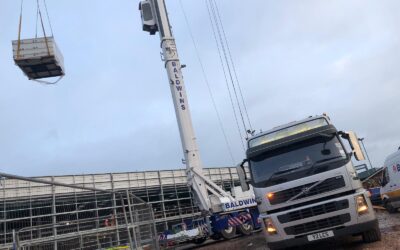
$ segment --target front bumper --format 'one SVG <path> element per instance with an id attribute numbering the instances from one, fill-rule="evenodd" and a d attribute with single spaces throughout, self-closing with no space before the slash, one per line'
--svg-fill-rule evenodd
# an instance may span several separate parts
<path id="1" fill-rule="evenodd" d="M 336 229 L 328 229 L 323 231 L 333 230 L 334 236 L 332 237 L 315 241 L 308 242 L 307 235 L 305 235 L 298 237 L 281 241 L 272 242 L 268 242 L 267 245 L 272 249 L 280 249 L 297 246 L 316 243 L 322 240 L 326 241 L 339 239 L 344 236 L 361 234 L 366 231 L 379 228 L 378 225 L 378 220 L 374 218 L 374 220 L 349 226 Z"/>

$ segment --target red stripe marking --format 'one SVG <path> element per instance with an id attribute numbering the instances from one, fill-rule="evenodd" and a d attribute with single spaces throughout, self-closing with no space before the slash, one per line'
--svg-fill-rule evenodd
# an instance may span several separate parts
<path id="1" fill-rule="evenodd" d="M 242 221 L 236 217 L 234 218 L 237 223 L 239 223 L 240 226 L 242 223 Z"/>
<path id="2" fill-rule="evenodd" d="M 237 221 L 233 218 L 230 219 L 230 220 L 232 224 L 232 225 L 236 226 L 237 225 Z"/>

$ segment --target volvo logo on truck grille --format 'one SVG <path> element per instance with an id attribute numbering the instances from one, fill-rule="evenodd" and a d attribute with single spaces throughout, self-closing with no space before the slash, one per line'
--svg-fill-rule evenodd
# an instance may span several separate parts
<path id="1" fill-rule="evenodd" d="M 305 194 L 309 194 L 308 193 L 311 188 L 307 187 L 306 187 L 302 188 L 302 189 L 301 193 Z"/>
<path id="2" fill-rule="evenodd" d="M 270 198 L 268 198 L 271 205 L 274 205 L 289 201 L 290 200 L 296 200 L 308 197 L 335 190 L 341 188 L 345 186 L 345 182 L 343 176 L 336 176 L 324 180 L 319 183 L 317 182 L 313 182 L 303 185 L 288 189 L 277 192 Z"/>

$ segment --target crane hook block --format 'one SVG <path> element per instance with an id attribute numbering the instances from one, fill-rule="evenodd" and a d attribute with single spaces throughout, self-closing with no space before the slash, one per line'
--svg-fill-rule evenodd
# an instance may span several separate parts
<path id="1" fill-rule="evenodd" d="M 144 31 L 146 31 L 150 33 L 150 35 L 154 35 L 158 30 L 158 28 L 154 13 L 153 14 L 153 9 L 151 5 L 151 2 L 147 0 L 146 0 L 139 2 L 139 9 L 141 13 L 142 25 L 143 32 Z"/>

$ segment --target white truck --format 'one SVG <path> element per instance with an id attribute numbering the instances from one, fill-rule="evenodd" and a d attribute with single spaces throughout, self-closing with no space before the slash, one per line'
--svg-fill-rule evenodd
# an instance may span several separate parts
<path id="1" fill-rule="evenodd" d="M 400 207 L 400 146 L 398 151 L 391 154 L 385 159 L 383 174 L 381 184 L 382 186 L 380 191 L 383 204 L 387 211 L 391 213 L 397 212 Z"/>
<path id="2" fill-rule="evenodd" d="M 378 241 L 381 237 L 377 219 L 371 204 L 368 193 L 362 186 L 357 176 L 351 160 L 353 155 L 358 161 L 364 158 L 355 133 L 338 131 L 331 122 L 327 115 L 311 117 L 274 128 L 256 135 L 249 139 L 246 160 L 238 168 L 243 190 L 248 190 L 249 184 L 253 186 L 261 218 L 264 224 L 264 231 L 268 246 L 272 249 L 277 249 L 302 245 L 327 239 L 333 240 L 346 235 L 362 235 L 364 242 Z M 251 178 L 247 180 L 244 166 L 247 161 Z M 342 139 L 349 141 L 352 153 L 347 151 Z"/>
<path id="3" fill-rule="evenodd" d="M 191 187 L 198 205 L 203 214 L 204 223 L 197 218 L 195 220 L 184 222 L 184 225 L 179 225 L 179 230 L 168 230 L 159 236 L 162 245 L 169 245 L 168 239 L 176 242 L 183 241 L 193 240 L 198 244 L 210 237 L 217 238 L 221 237 L 229 239 L 235 236 L 237 231 L 245 235 L 251 234 L 254 228 L 260 228 L 261 224 L 258 219 L 258 213 L 257 206 L 253 192 L 242 192 L 240 187 L 234 187 L 228 192 L 224 190 L 207 177 L 203 175 L 203 168 L 191 119 L 184 81 L 181 70 L 182 66 L 179 59 L 177 49 L 170 25 L 164 0 L 145 0 L 140 2 L 139 9 L 141 13 L 142 23 L 142 29 L 153 35 L 158 32 L 161 40 L 162 59 L 168 76 L 168 82 L 171 92 L 180 133 L 181 142 L 186 164 L 188 183 Z"/>

